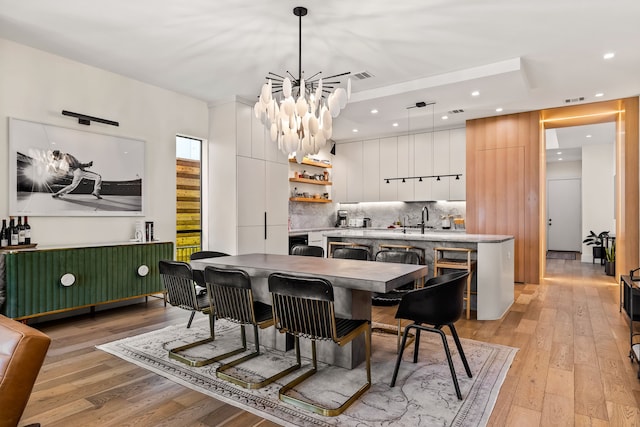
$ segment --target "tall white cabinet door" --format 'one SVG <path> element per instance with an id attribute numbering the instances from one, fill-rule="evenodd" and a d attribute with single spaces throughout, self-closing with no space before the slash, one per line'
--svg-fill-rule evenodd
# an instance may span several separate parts
<path id="1" fill-rule="evenodd" d="M 438 132 L 434 132 L 434 145 L 433 149 L 434 175 L 444 175 L 449 174 L 449 157 L 450 153 L 449 138 L 449 131 L 440 131 Z M 434 200 L 448 200 L 450 195 L 449 185 L 450 181 L 449 177 L 440 177 L 439 181 L 435 178 L 432 179 L 432 195 Z"/>
<path id="2" fill-rule="evenodd" d="M 256 121 L 253 110 L 250 106 L 242 104 L 237 104 L 236 109 L 235 125 L 236 133 L 236 151 L 237 155 L 247 157 L 252 157 L 252 121 Z"/>
<path id="3" fill-rule="evenodd" d="M 398 158 L 397 137 L 386 138 L 380 139 L 380 176 L 381 180 L 380 189 L 380 201 L 398 201 L 398 180 L 392 180 L 388 183 L 383 179 L 388 178 L 394 178 L 398 177 L 398 165 L 397 160 Z"/>
<path id="4" fill-rule="evenodd" d="M 416 176 L 429 176 L 433 175 L 433 133 L 423 133 L 421 134 L 416 134 L 414 138 L 414 168 Z M 426 201 L 433 200 L 432 193 L 432 178 L 426 178 L 421 181 L 416 180 L 414 184 L 415 200 L 420 201 Z"/>
<path id="5" fill-rule="evenodd" d="M 380 143 L 378 139 L 364 141 L 363 146 L 363 201 L 368 202 L 376 202 L 380 200 L 380 189 L 381 181 L 379 165 L 380 161 Z"/>
<path id="6" fill-rule="evenodd" d="M 274 225 L 267 227 L 267 238 L 265 241 L 265 253 L 274 254 L 287 255 L 289 247 L 288 238 L 288 225 Z"/>
<path id="7" fill-rule="evenodd" d="M 410 177 L 414 176 L 414 165 L 412 160 L 414 157 L 414 139 L 413 134 L 409 136 L 406 135 L 397 137 L 398 177 Z M 414 201 L 414 179 L 410 179 L 403 182 L 401 180 L 397 181 L 398 189 L 398 201 Z"/>
<path id="8" fill-rule="evenodd" d="M 331 180 L 332 182 L 332 198 L 333 202 L 343 202 L 347 201 L 347 174 L 348 164 L 342 148 L 346 144 L 336 144 L 336 154 L 332 158 Z"/>
<path id="9" fill-rule="evenodd" d="M 255 114 L 251 114 L 251 120 L 250 125 L 251 129 L 251 146 L 252 158 L 265 159 L 265 126 L 260 120 L 256 119 Z"/>
<path id="10" fill-rule="evenodd" d="M 340 150 L 346 161 L 347 166 L 346 173 L 347 177 L 346 188 L 346 201 L 353 202 L 358 202 L 363 200 L 363 173 L 362 140 L 341 145 Z"/>
<path id="11" fill-rule="evenodd" d="M 239 226 L 237 229 L 238 249 L 237 247 L 238 254 L 261 253 L 265 253 L 265 245 L 266 241 L 264 238 L 264 226 Z"/>
<path id="12" fill-rule="evenodd" d="M 264 225 L 264 214 L 266 210 L 265 184 L 266 168 L 265 161 L 256 159 L 238 156 L 237 161 L 238 221 L 238 226 L 260 226 Z"/>
<path id="13" fill-rule="evenodd" d="M 449 200 L 466 200 L 466 128 L 461 128 L 459 129 L 454 129 L 450 131 L 450 174 L 455 174 L 460 173 L 459 180 L 454 177 L 450 179 L 450 196 Z"/>
<path id="14" fill-rule="evenodd" d="M 288 164 L 283 164 L 274 162 L 266 161 L 266 178 L 261 182 L 256 182 L 255 186 L 262 186 L 264 190 L 266 200 L 267 226 L 274 225 L 288 225 L 288 197 L 289 193 L 288 176 L 289 169 Z"/>

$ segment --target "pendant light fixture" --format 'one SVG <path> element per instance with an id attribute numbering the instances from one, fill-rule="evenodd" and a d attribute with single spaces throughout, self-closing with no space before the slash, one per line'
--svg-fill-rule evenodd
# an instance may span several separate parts
<path id="1" fill-rule="evenodd" d="M 351 73 L 347 72 L 326 77 L 323 82 L 320 71 L 305 80 L 302 68 L 302 17 L 307 15 L 308 11 L 306 7 L 294 7 L 293 12 L 299 19 L 298 77 L 287 71 L 285 76 L 268 72 L 267 81 L 262 87 L 258 102 L 254 106 L 254 112 L 257 118 L 261 120 L 269 131 L 271 140 L 278 143 L 278 148 L 284 153 L 295 157 L 300 163 L 305 155 L 317 153 L 332 135 L 332 122 L 346 106 L 351 94 L 351 79 L 347 80 L 347 88 L 335 87 L 340 84 L 340 78 Z"/>

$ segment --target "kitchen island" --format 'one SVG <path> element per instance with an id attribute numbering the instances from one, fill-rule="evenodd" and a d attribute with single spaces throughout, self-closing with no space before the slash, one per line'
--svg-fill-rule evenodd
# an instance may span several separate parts
<path id="1" fill-rule="evenodd" d="M 427 230 L 422 234 L 419 229 L 397 229 L 336 229 L 322 231 L 326 252 L 331 242 L 344 242 L 360 244 L 369 247 L 373 256 L 378 251 L 381 244 L 408 245 L 423 249 L 425 254 L 425 262 L 429 269 L 429 277 L 433 277 L 434 247 L 449 247 L 468 248 L 476 250 L 477 264 L 472 283 L 472 290 L 477 293 L 472 296 L 472 309 L 476 311 L 478 320 L 491 320 L 500 319 L 514 302 L 514 237 L 506 235 L 467 234 L 463 231 Z"/>

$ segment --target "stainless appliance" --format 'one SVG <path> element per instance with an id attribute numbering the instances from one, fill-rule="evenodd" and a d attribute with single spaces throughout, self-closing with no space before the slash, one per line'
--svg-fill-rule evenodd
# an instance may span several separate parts
<path id="1" fill-rule="evenodd" d="M 338 210 L 337 213 L 337 220 L 335 226 L 336 227 L 346 227 L 348 224 L 348 211 L 344 210 Z"/>

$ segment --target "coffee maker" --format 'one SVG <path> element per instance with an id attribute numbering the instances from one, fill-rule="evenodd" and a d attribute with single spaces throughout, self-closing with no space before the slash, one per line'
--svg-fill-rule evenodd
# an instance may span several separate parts
<path id="1" fill-rule="evenodd" d="M 346 210 L 338 210 L 337 213 L 337 220 L 335 226 L 336 227 L 346 227 L 348 224 L 348 211 Z"/>

